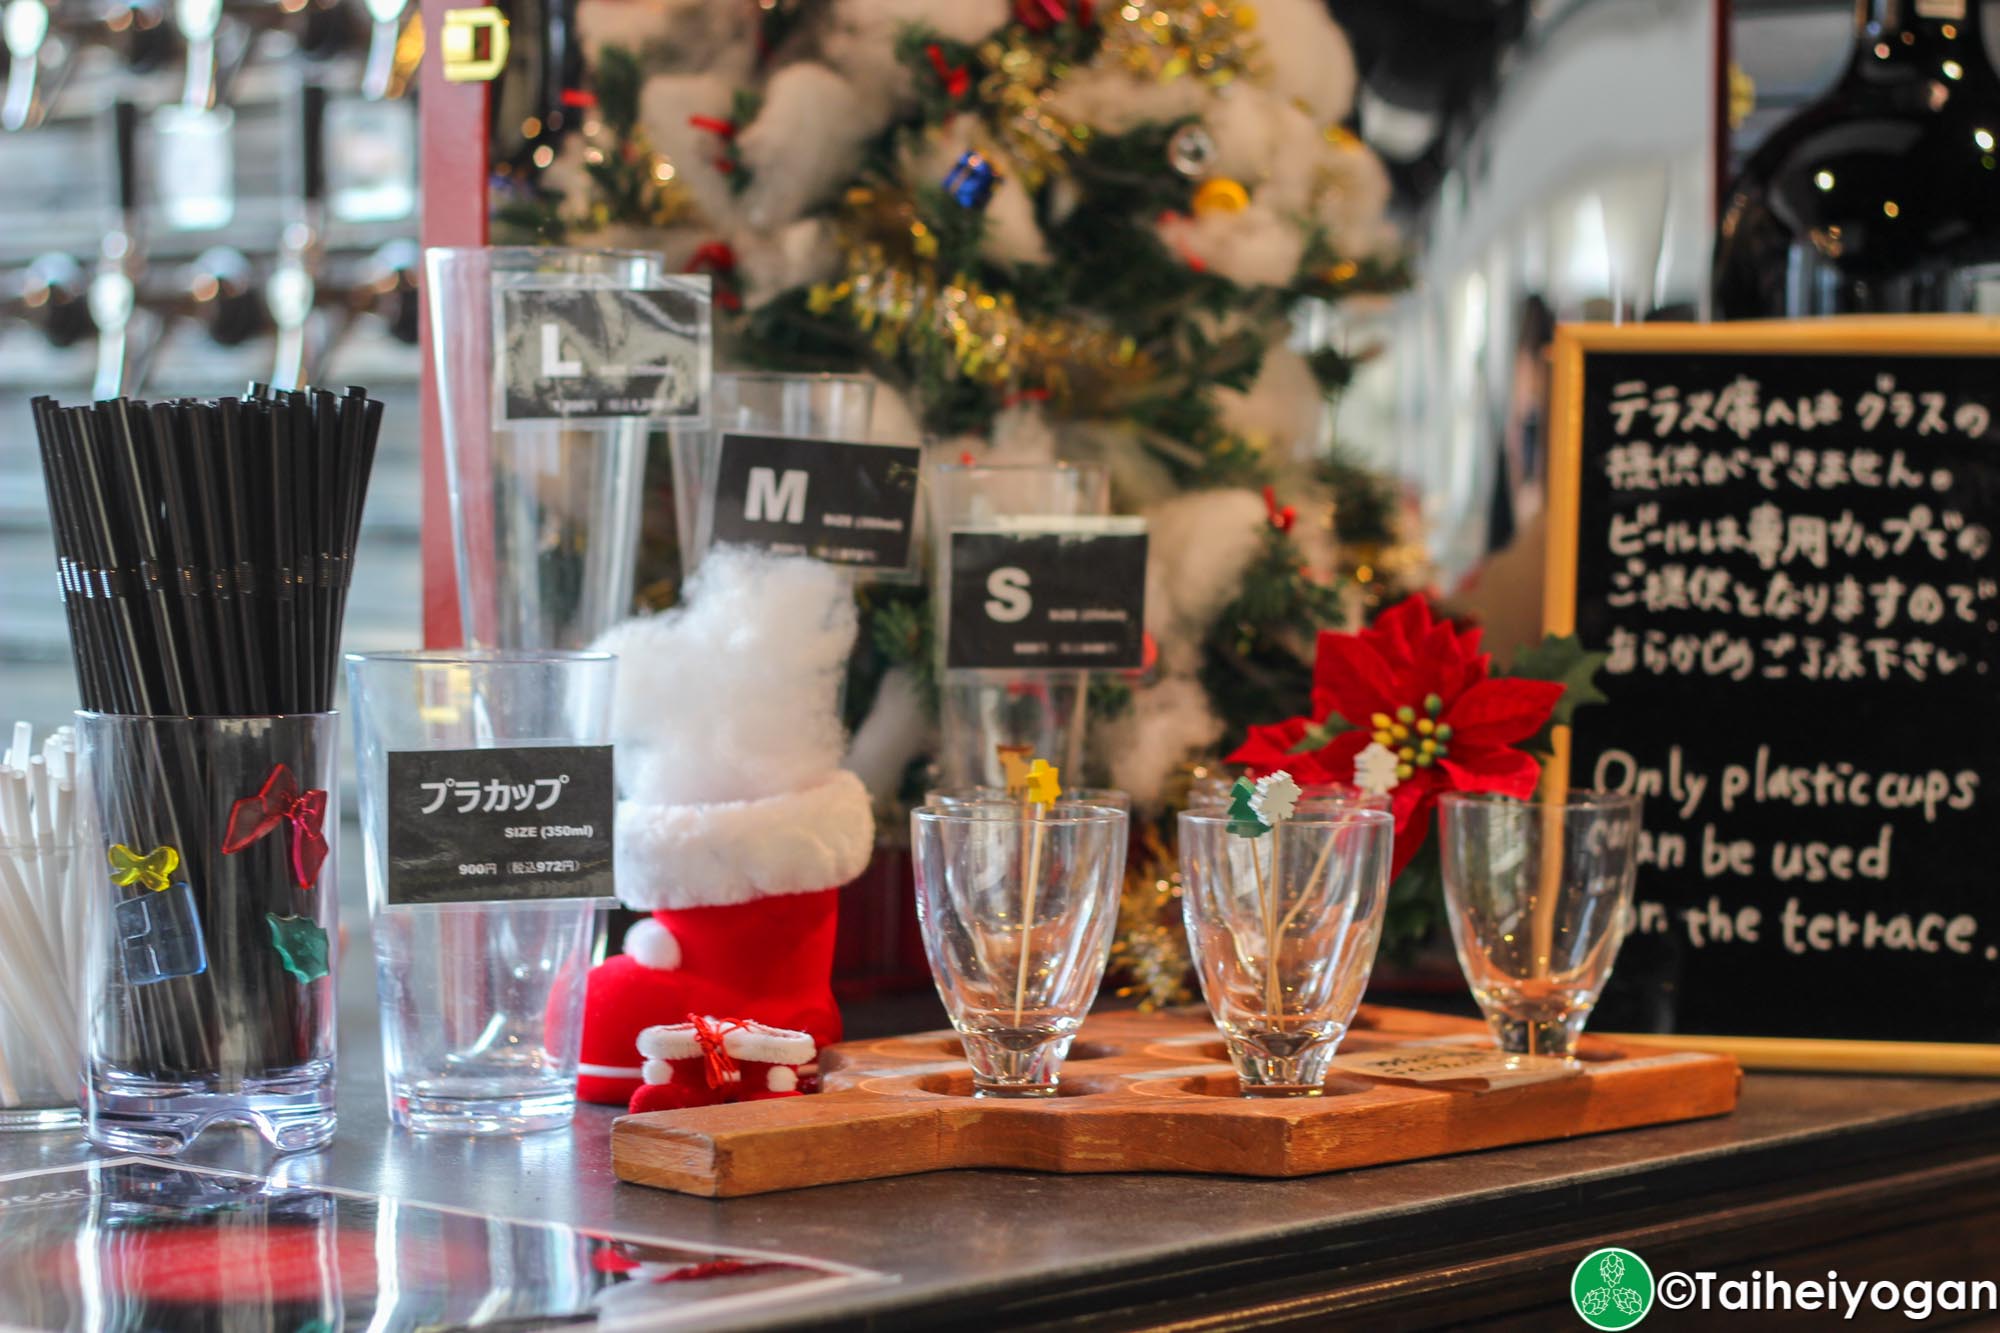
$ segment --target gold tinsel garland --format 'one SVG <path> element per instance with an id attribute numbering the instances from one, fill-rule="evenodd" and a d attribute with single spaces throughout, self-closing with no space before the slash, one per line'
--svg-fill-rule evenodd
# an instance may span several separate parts
<path id="1" fill-rule="evenodd" d="M 816 315 L 844 312 L 886 361 L 907 350 L 920 355 L 924 345 L 938 346 L 951 373 L 1008 392 L 1045 392 L 1069 411 L 1087 415 L 1092 404 L 1112 401 L 1117 391 L 1148 381 L 1154 373 L 1150 361 L 1131 340 L 1078 320 L 1023 315 L 1011 293 L 993 291 L 965 274 L 945 274 L 934 264 L 936 242 L 906 196 L 885 188 L 858 187 L 850 192 L 839 226 L 845 268 L 840 279 L 815 285 L 808 294 L 808 308 Z"/>
<path id="2" fill-rule="evenodd" d="M 1141 77 L 1164 81 L 1191 76 L 1218 88 L 1239 78 L 1260 76 L 1263 71 L 1260 45 L 1248 35 L 1256 28 L 1257 14 L 1253 4 L 1222 0 L 1129 0 L 1109 7 L 1100 56 Z"/>

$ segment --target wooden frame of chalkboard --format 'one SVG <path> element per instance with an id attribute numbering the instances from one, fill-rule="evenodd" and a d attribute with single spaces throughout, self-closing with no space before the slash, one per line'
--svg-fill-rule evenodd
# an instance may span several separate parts
<path id="1" fill-rule="evenodd" d="M 2000 319 L 1941 316 L 1558 328 L 1553 354 L 1545 626 L 1614 655 L 1601 677 L 1609 703 L 1582 711 L 1558 743 L 1553 784 L 1642 785 L 1648 806 L 1637 919 L 1597 1018 L 1660 1029 L 1618 1039 L 1729 1053 L 1749 1067 L 1968 1075 L 2000 1074 L 2000 893 L 1980 894 L 1979 869 L 2000 861 L 2000 821 L 1974 814 L 1982 767 L 2000 769 L 2000 681 L 1979 680 L 2000 658 L 2000 562 L 1984 539 L 2000 520 L 2000 432 Z M 1854 570 L 1857 559 L 1881 568 L 1879 594 Z M 1850 739 L 1858 760 L 1828 754 L 1832 738 Z M 1824 641 L 1808 660 L 1797 655 L 1805 638 Z"/>

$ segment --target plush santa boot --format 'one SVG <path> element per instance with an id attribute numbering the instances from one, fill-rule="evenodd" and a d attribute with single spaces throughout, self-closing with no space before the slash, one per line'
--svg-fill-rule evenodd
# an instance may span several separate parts
<path id="1" fill-rule="evenodd" d="M 654 915 L 627 932 L 623 953 L 592 971 L 586 996 L 579 1096 L 591 1102 L 626 1105 L 641 1085 L 639 1033 L 707 1014 L 804 1033 L 821 1048 L 839 1040 L 840 1024 L 830 985 L 838 888 L 865 870 L 874 845 L 870 797 L 859 779 L 838 768 L 845 742 L 836 707 L 855 628 L 852 594 L 840 573 L 814 561 L 719 548 L 708 555 L 676 611 L 620 626 L 600 643 L 620 657 L 614 726 L 621 791 L 616 837 L 616 873 L 619 898 Z"/>
<path id="2" fill-rule="evenodd" d="M 756 1022 L 743 1023 L 691 1015 L 687 1023 L 647 1028 L 639 1037 L 644 1082 L 627 1107 L 632 1114 L 735 1102 L 756 1101 L 799 1095 L 799 1071 L 816 1057 L 814 1039 L 802 1032 L 781 1030 Z"/>
<path id="3" fill-rule="evenodd" d="M 686 839 L 680 821 L 668 817 L 648 821 L 627 807 L 621 809 L 618 866 L 621 895 L 631 900 L 630 882 L 708 884 L 710 896 L 742 898 L 703 904 L 692 889 L 673 895 L 686 906 L 659 909 L 626 932 L 623 953 L 592 970 L 586 994 L 579 1095 L 588 1102 L 627 1104 L 643 1078 L 637 1061 L 640 1033 L 670 1018 L 692 1014 L 740 1015 L 776 1028 L 805 1032 L 820 1049 L 840 1041 L 840 1016 L 830 988 L 839 888 L 865 868 L 873 845 L 868 796 L 858 780 L 843 771 L 807 795 L 729 807 L 717 823 L 770 828 L 775 835 L 760 842 L 732 832 L 717 843 Z M 731 855 L 756 861 L 750 879 L 722 874 Z M 661 866 L 669 860 L 706 867 L 700 881 Z"/>

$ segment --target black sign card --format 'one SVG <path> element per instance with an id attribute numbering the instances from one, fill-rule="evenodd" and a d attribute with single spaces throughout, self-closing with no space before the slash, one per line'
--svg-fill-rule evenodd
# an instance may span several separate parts
<path id="1" fill-rule="evenodd" d="M 1977 322 L 1910 320 L 1563 330 L 1558 338 L 1549 625 L 1611 655 L 1598 680 L 1610 702 L 1577 712 L 1570 751 L 1572 785 L 1638 790 L 1645 796 L 1636 919 L 1592 1026 L 1700 1034 L 1901 1043 L 2000 1043 L 2000 550 L 2000 329 Z M 1909 1056 L 1910 1067 L 1936 1067 L 1936 1052 Z"/>
<path id="2" fill-rule="evenodd" d="M 494 902 L 607 897 L 613 894 L 612 846 L 615 803 L 612 746 L 532 746 L 448 751 L 401 751 L 388 754 L 388 850 L 387 901 L 393 905 Z"/>
<path id="3" fill-rule="evenodd" d="M 909 567 L 922 458 L 921 446 L 725 433 L 722 437 L 713 494 L 712 535 L 715 542 L 747 545 L 783 554 L 804 554 L 833 564 L 899 571 Z"/>
<path id="4" fill-rule="evenodd" d="M 502 287 L 497 290 L 495 339 L 501 419 L 510 422 L 583 422 L 614 419 L 691 420 L 706 416 L 703 391 L 708 369 L 708 298 L 696 285 L 643 290 L 570 287 Z"/>
<path id="5" fill-rule="evenodd" d="M 1142 666 L 1148 539 L 1144 532 L 959 530 L 950 539 L 947 669 L 1132 669 Z"/>

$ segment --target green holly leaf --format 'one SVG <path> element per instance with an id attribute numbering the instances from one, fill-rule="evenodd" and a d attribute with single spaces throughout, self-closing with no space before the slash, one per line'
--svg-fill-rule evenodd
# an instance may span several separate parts
<path id="1" fill-rule="evenodd" d="M 282 916 L 267 912 L 266 917 L 275 947 L 286 969 L 304 985 L 329 975 L 330 946 L 328 932 L 316 922 L 306 917 Z"/>
<path id="2" fill-rule="evenodd" d="M 1357 729 L 1337 713 L 1330 713 L 1326 718 L 1307 727 L 1300 741 L 1286 753 L 1292 755 L 1306 754 L 1325 748 L 1340 734 Z"/>
<path id="3" fill-rule="evenodd" d="M 1261 837 L 1271 829 L 1257 813 L 1252 803 L 1255 792 L 1255 786 L 1246 778 L 1239 778 L 1231 789 L 1227 832 L 1233 835 L 1248 838 Z"/>
<path id="4" fill-rule="evenodd" d="M 1506 674 L 1515 678 L 1555 682 L 1564 685 L 1564 692 L 1551 715 L 1550 726 L 1569 726 L 1575 708 L 1605 702 L 1606 697 L 1596 685 L 1596 675 L 1608 658 L 1608 653 L 1587 651 L 1577 636 L 1546 635 L 1539 644 L 1525 645 L 1517 651 Z"/>

